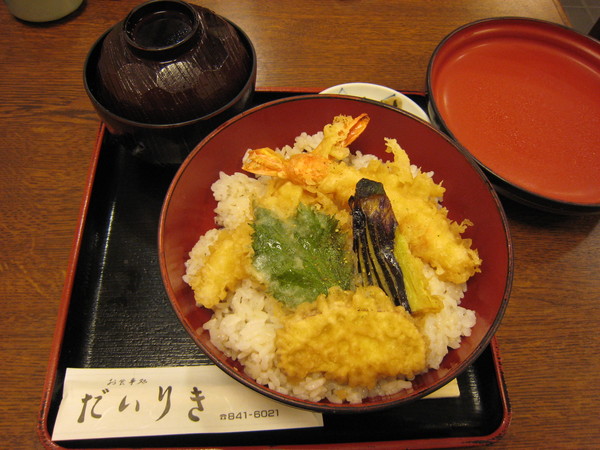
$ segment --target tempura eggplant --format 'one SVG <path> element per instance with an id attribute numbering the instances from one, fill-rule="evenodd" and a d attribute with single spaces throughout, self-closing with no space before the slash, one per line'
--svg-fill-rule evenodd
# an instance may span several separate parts
<path id="1" fill-rule="evenodd" d="M 423 262 L 412 255 L 405 240 L 398 230 L 398 224 L 382 183 L 363 178 L 357 183 L 355 194 L 349 200 L 353 224 L 353 249 L 357 257 L 358 271 L 364 285 L 376 285 L 382 288 L 395 304 L 403 307 L 410 313 L 417 314 L 440 311 L 442 305 L 440 299 L 430 294 L 427 281 L 423 273 Z"/>

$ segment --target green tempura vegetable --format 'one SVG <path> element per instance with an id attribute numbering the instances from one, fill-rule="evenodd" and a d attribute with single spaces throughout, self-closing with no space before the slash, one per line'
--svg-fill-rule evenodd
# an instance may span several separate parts
<path id="1" fill-rule="evenodd" d="M 423 262 L 418 258 L 411 254 L 407 241 L 400 232 L 396 229 L 394 248 L 394 255 L 401 266 L 406 294 L 412 313 L 417 315 L 421 314 L 438 312 L 442 309 L 443 305 L 440 298 L 431 294 L 423 270 Z"/>
<path id="2" fill-rule="evenodd" d="M 338 223 L 335 218 L 319 212 L 308 206 L 300 204 L 295 216 L 283 221 L 270 210 L 260 207 L 255 208 L 253 243 L 254 256 L 253 263 L 256 269 L 264 275 L 268 283 L 268 290 L 276 299 L 293 308 L 304 302 L 312 302 L 321 294 L 326 294 L 330 287 L 339 286 L 343 289 L 350 289 L 353 275 L 353 262 L 345 247 L 346 238 L 338 229 Z"/>

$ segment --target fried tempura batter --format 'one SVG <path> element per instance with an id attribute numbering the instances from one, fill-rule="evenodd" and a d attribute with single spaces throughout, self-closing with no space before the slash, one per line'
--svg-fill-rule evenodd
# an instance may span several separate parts
<path id="1" fill-rule="evenodd" d="M 347 146 L 362 132 L 368 123 L 368 118 L 364 114 L 355 119 L 345 116 L 337 116 L 333 122 L 325 127 L 323 141 L 313 152 L 299 154 L 286 159 L 269 149 L 262 149 L 251 151 L 243 169 L 259 174 L 265 174 L 289 180 L 311 193 L 329 214 L 333 210 L 346 211 L 348 199 L 354 192 L 356 184 L 360 179 L 365 178 L 382 183 L 391 201 L 400 230 L 407 240 L 412 253 L 433 267 L 440 279 L 458 284 L 463 283 L 480 270 L 481 260 L 476 249 L 471 249 L 471 241 L 460 236 L 471 223 L 468 219 L 458 223 L 449 220 L 447 209 L 440 207 L 438 201 L 442 199 L 445 189 L 441 184 L 437 184 L 426 174 L 420 171 L 413 174 L 408 156 L 395 139 L 386 139 L 386 152 L 393 154 L 393 160 L 388 162 L 373 161 L 366 167 L 358 169 L 342 161 L 349 153 Z M 347 225 L 347 217 L 336 214 L 343 228 Z M 333 199 L 336 208 L 331 208 L 329 204 Z"/>
<path id="2" fill-rule="evenodd" d="M 460 236 L 471 223 L 468 219 L 459 224 L 448 219 L 448 210 L 439 206 L 438 200 L 442 199 L 445 189 L 441 184 L 436 184 L 431 177 L 420 171 L 413 176 L 408 156 L 395 139 L 386 139 L 387 151 L 395 156 L 391 162 L 371 161 L 367 167 L 358 169 L 342 163 L 332 165 L 328 174 L 316 187 L 317 192 L 331 196 L 336 203 L 338 208 L 343 209 L 354 192 L 356 184 L 362 177 L 382 183 L 391 202 L 401 232 L 407 240 L 411 253 L 433 267 L 440 279 L 458 284 L 463 283 L 480 270 L 481 260 L 476 249 L 471 249 L 471 241 Z"/>
<path id="3" fill-rule="evenodd" d="M 303 380 L 309 373 L 322 372 L 326 378 L 343 384 L 373 388 L 379 379 L 404 375 L 410 378 L 426 368 L 425 343 L 409 314 L 401 307 L 395 306 L 379 287 L 359 287 L 355 292 L 332 288 L 327 296 L 321 295 L 314 303 L 303 303 L 290 315 L 283 319 L 284 327 L 277 332 L 276 344 L 279 366 L 285 374 L 293 380 Z"/>
<path id="4" fill-rule="evenodd" d="M 198 305 L 208 308 L 212 308 L 225 298 L 228 292 L 234 291 L 242 280 L 248 277 L 251 264 L 251 236 L 252 230 L 249 224 L 243 224 L 232 230 L 225 228 L 219 229 L 216 241 L 211 247 L 202 267 L 195 273 L 190 275 L 189 282 L 194 292 L 194 296 Z"/>

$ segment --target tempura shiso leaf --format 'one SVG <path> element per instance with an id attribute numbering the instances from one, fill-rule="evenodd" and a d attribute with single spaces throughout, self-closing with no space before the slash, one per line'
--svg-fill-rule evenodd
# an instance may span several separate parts
<path id="1" fill-rule="evenodd" d="M 284 221 L 270 210 L 260 207 L 255 208 L 253 243 L 254 256 L 253 261 L 254 266 L 266 279 L 269 292 L 278 300 L 292 308 L 304 302 L 312 302 L 321 294 L 326 294 L 329 287 L 338 286 L 344 289 L 350 289 L 353 276 L 353 263 L 346 250 L 346 238 L 338 229 L 338 222 L 332 217 L 317 211 L 312 208 L 300 203 L 296 215 Z"/>

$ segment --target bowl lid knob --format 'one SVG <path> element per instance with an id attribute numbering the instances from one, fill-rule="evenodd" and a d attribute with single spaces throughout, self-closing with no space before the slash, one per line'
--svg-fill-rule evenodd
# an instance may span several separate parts
<path id="1" fill-rule="evenodd" d="M 128 46 L 139 55 L 148 58 L 158 58 L 173 57 L 185 51 L 203 35 L 205 31 L 200 16 L 195 9 L 185 2 L 177 0 L 154 0 L 140 5 L 132 10 L 123 22 L 124 39 Z"/>

